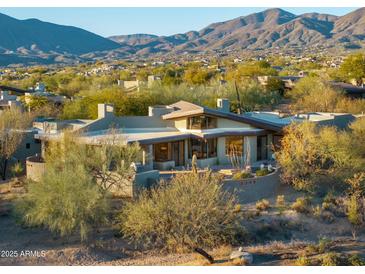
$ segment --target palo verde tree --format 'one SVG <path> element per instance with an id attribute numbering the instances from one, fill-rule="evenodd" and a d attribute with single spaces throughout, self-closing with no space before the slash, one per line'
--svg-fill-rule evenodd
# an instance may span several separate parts
<path id="1" fill-rule="evenodd" d="M 314 190 L 321 183 L 327 183 L 333 186 L 336 184 L 345 185 L 345 180 L 363 169 L 363 165 L 364 161 L 359 152 L 354 151 L 353 147 L 358 147 L 353 137 L 353 132 L 340 131 L 333 127 L 318 127 L 314 124 L 309 122 L 305 122 L 300 124 L 292 124 L 285 129 L 285 134 L 281 142 L 281 146 L 276 153 L 276 157 L 282 168 L 282 177 L 284 181 L 299 189 L 308 190 Z"/>
<path id="2" fill-rule="evenodd" d="M 27 225 L 41 225 L 62 236 L 67 236 L 75 233 L 79 233 L 81 240 L 86 240 L 92 229 L 108 221 L 108 217 L 111 189 L 118 190 L 130 185 L 134 170 L 132 164 L 138 157 L 140 150 L 138 144 L 129 146 L 117 142 L 116 137 L 111 137 L 112 141 L 89 146 L 82 142 L 82 136 L 69 132 L 64 132 L 61 140 L 50 142 L 45 157 L 46 171 L 39 182 L 29 182 L 28 191 L 22 199 L 17 202 L 17 211 Z"/>
<path id="3" fill-rule="evenodd" d="M 31 123 L 31 116 L 27 113 L 22 112 L 20 108 L 14 107 L 0 112 L 0 160 L 1 176 L 4 181 L 6 178 L 6 174 L 9 161 L 18 148 L 24 138 L 25 130 Z"/>

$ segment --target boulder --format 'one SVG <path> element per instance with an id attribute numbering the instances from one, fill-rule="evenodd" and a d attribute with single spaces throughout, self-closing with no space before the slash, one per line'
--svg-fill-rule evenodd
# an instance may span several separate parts
<path id="1" fill-rule="evenodd" d="M 252 264 L 253 262 L 253 255 L 251 253 L 243 251 L 243 249 L 241 246 L 238 250 L 234 251 L 231 252 L 230 256 L 230 260 L 239 259 L 243 259 L 248 264 Z"/>

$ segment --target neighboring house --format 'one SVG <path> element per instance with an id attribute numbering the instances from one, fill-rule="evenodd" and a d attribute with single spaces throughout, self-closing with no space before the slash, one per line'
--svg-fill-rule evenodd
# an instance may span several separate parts
<path id="1" fill-rule="evenodd" d="M 148 88 L 154 87 L 152 86 L 156 83 L 161 83 L 162 78 L 159 76 L 154 75 L 150 75 L 148 76 L 148 80 L 147 84 Z"/>
<path id="2" fill-rule="evenodd" d="M 47 101 L 52 103 L 56 105 L 62 105 L 67 99 L 67 97 L 65 96 L 56 95 L 52 93 L 44 91 L 34 91 L 36 92 L 27 93 L 29 92 L 25 93 L 24 99 L 26 104 L 29 104 L 32 100 L 34 98 L 43 98 L 47 99 Z"/>
<path id="3" fill-rule="evenodd" d="M 330 84 L 332 87 L 343 91 L 346 96 L 354 99 L 358 99 L 365 98 L 365 87 L 363 86 L 357 86 L 350 84 L 342 82 L 330 82 Z"/>
<path id="4" fill-rule="evenodd" d="M 56 105 L 62 105 L 67 99 L 67 97 L 65 96 L 56 95 L 50 92 L 47 92 L 44 84 L 42 83 L 37 82 L 35 87 L 34 88 L 30 88 L 28 92 L 24 93 L 24 99 L 26 104 L 30 103 L 32 99 L 38 97 L 47 99 L 48 102 L 52 102 Z"/>
<path id="5" fill-rule="evenodd" d="M 262 86 L 266 86 L 268 83 L 269 79 L 277 79 L 281 80 L 284 84 L 285 85 L 285 89 L 289 90 L 294 88 L 295 84 L 306 75 L 302 72 L 299 72 L 301 73 L 297 76 L 258 76 L 257 78 L 259 82 Z"/>
<path id="6" fill-rule="evenodd" d="M 5 109 L 12 108 L 10 107 L 16 106 L 21 107 L 21 102 L 18 101 L 16 95 L 10 95 L 8 91 L 1 91 L 0 89 L 0 112 Z"/>
<path id="7" fill-rule="evenodd" d="M 127 91 L 132 91 L 136 90 L 139 91 L 141 87 L 143 87 L 147 86 L 147 83 L 145 81 L 137 80 L 130 81 L 118 80 L 118 86 L 120 86 L 126 90 Z"/>
<path id="8" fill-rule="evenodd" d="M 27 91 L 11 87 L 5 86 L 0 86 L 0 111 L 14 106 L 21 107 L 23 106 L 19 100 L 18 95 L 21 95 L 25 93 Z"/>

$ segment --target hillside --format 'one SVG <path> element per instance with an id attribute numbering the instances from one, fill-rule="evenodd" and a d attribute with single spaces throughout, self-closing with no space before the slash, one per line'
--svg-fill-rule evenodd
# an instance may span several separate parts
<path id="1" fill-rule="evenodd" d="M 79 28 L 54 24 L 40 21 L 36 19 L 19 20 L 0 13 L 0 23 L 2 27 L 0 31 L 0 66 L 5 66 L 11 64 L 33 64 L 72 63 L 107 59 L 126 58 L 137 56 L 149 57 L 153 55 L 158 55 L 190 53 L 206 53 L 223 50 L 240 51 L 278 50 L 293 49 L 302 50 L 319 48 L 336 50 L 365 48 L 365 8 L 361 8 L 343 16 L 336 16 L 327 14 L 311 13 L 296 15 L 281 9 L 275 8 L 222 22 L 213 23 L 198 31 L 194 31 L 168 36 L 158 36 L 150 34 L 136 34 L 112 36 L 108 39 Z"/>
<path id="2" fill-rule="evenodd" d="M 117 43 L 82 29 L 70 26 L 64 26 L 45 22 L 35 19 L 19 20 L 0 13 L 0 23 L 1 27 L 0 34 L 0 60 L 5 62 L 13 63 L 23 59 L 25 60 L 32 59 L 41 63 L 47 63 L 52 62 L 60 55 L 64 56 L 71 55 L 77 56 L 83 54 L 91 52 L 112 50 L 121 46 Z"/>
<path id="3" fill-rule="evenodd" d="M 214 23 L 206 27 L 199 31 L 193 31 L 182 34 L 158 37 L 145 35 L 141 40 L 137 41 L 133 35 L 127 36 L 121 36 L 123 43 L 133 47 L 136 54 L 165 53 L 163 52 L 173 51 L 177 53 L 185 51 L 189 52 L 219 50 L 225 49 L 238 50 L 259 50 L 277 47 L 281 48 L 296 47 L 304 48 L 319 45 L 327 47 L 339 46 L 346 47 L 350 44 L 354 44 L 360 47 L 364 46 L 365 36 L 365 9 L 362 8 L 343 16 L 339 17 L 333 15 L 313 13 L 303 14 L 298 16 L 281 9 L 276 8 L 266 10 L 262 12 L 240 17 L 224 22 Z"/>

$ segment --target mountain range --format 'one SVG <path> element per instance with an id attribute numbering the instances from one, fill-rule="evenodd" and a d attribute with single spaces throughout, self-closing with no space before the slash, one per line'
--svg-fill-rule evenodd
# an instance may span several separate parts
<path id="1" fill-rule="evenodd" d="M 365 8 L 361 8 L 342 16 L 336 16 L 327 14 L 311 13 L 296 15 L 279 8 L 275 8 L 222 22 L 214 23 L 198 31 L 190 31 L 185 33 L 168 36 L 158 36 L 150 34 L 140 34 L 122 35 L 105 38 L 82 29 L 70 26 L 64 26 L 40 21 L 36 19 L 19 20 L 0 13 L 0 65 L 6 65 L 14 63 L 58 63 L 84 61 L 107 58 L 127 58 L 133 55 L 148 57 L 152 55 L 167 54 L 196 53 L 225 50 L 240 51 L 255 51 L 273 49 L 285 49 L 292 48 L 303 49 L 320 46 L 324 48 L 343 48 L 353 49 L 365 47 Z"/>
<path id="2" fill-rule="evenodd" d="M 198 52 L 203 51 L 228 49 L 233 50 L 262 50 L 277 47 L 281 48 L 298 47 L 300 48 L 311 47 L 319 45 L 327 47 L 339 46 L 359 48 L 364 46 L 365 40 L 365 8 L 361 8 L 343 16 L 336 16 L 327 14 L 311 13 L 296 15 L 281 9 L 275 8 L 226 21 L 212 24 L 199 31 L 192 31 L 181 34 L 169 36 L 155 36 L 144 34 L 113 36 L 109 39 L 118 42 L 124 47 L 130 46 L 134 49 L 136 54 L 144 54 L 173 52 L 177 53 L 186 52 Z"/>

